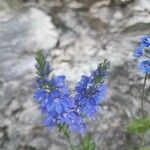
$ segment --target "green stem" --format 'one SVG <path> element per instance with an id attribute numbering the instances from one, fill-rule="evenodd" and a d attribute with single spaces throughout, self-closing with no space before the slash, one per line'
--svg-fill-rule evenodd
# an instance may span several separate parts
<path id="1" fill-rule="evenodd" d="M 72 150 L 74 150 L 74 147 L 71 142 L 70 137 L 67 131 L 64 131 L 64 134 L 67 139 L 68 139 L 69 145 L 71 149 Z"/>
<path id="2" fill-rule="evenodd" d="M 144 138 L 145 132 L 143 132 L 141 136 L 141 139 L 139 149 L 141 149 L 144 145 Z"/>
<path id="3" fill-rule="evenodd" d="M 81 142 L 83 150 L 86 150 L 86 146 L 84 142 L 84 138 L 85 137 L 81 136 L 81 141 L 83 142 Z"/>
<path id="4" fill-rule="evenodd" d="M 74 147 L 71 142 L 70 138 L 68 138 L 68 140 L 71 150 L 74 150 Z"/>
<path id="5" fill-rule="evenodd" d="M 146 81 L 148 76 L 147 72 L 145 75 L 144 82 L 142 87 L 141 100 L 141 115 L 143 118 L 144 120 L 144 99 L 145 89 Z"/>
<path id="6" fill-rule="evenodd" d="M 148 76 L 147 72 L 145 75 L 144 82 L 142 87 L 141 98 L 141 115 L 144 121 L 144 99 L 145 91 L 146 81 Z M 141 141 L 140 142 L 139 149 L 143 147 L 144 145 L 144 138 L 145 132 L 143 132 L 141 136 Z"/>

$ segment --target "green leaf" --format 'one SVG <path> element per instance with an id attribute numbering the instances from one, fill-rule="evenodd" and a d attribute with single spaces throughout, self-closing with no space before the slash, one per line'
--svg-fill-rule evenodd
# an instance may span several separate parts
<path id="1" fill-rule="evenodd" d="M 64 126 L 63 124 L 58 124 L 57 126 L 59 130 L 59 132 L 63 130 Z"/>
<path id="2" fill-rule="evenodd" d="M 36 53 L 36 57 L 35 57 L 37 64 L 36 69 L 37 67 L 37 74 L 40 75 L 40 73 L 41 73 L 43 68 L 44 68 L 46 57 L 46 56 L 42 50 L 40 50 Z"/>
<path id="3" fill-rule="evenodd" d="M 96 148 L 96 146 L 95 141 L 91 141 L 89 146 L 89 150 L 95 150 Z"/>
<path id="4" fill-rule="evenodd" d="M 40 50 L 36 53 L 36 57 L 35 58 L 37 63 L 35 67 L 36 67 L 37 71 L 36 73 L 42 78 L 46 76 L 50 76 L 48 75 L 50 74 L 52 70 L 51 70 L 49 62 L 47 62 L 47 55 L 41 50 Z"/>
<path id="5" fill-rule="evenodd" d="M 90 134 L 88 134 L 84 137 L 83 141 L 82 145 L 83 143 L 83 150 L 95 150 L 96 149 L 96 145 Z"/>
<path id="6" fill-rule="evenodd" d="M 150 130 L 150 117 L 147 117 L 143 118 L 138 118 L 133 120 L 127 124 L 127 131 L 130 133 L 143 133 L 149 130 Z"/>
<path id="7" fill-rule="evenodd" d="M 104 78 L 102 74 L 107 74 L 107 73 L 109 70 L 110 66 L 110 62 L 106 59 L 105 58 L 103 62 L 99 64 L 98 69 L 99 74 L 101 74 L 101 76 L 97 76 L 95 79 L 95 83 L 97 84 L 101 82 L 103 82 L 103 78 Z"/>

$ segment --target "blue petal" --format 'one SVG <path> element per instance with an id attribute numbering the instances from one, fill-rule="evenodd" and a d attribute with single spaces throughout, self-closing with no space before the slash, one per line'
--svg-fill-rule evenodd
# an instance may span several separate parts
<path id="1" fill-rule="evenodd" d="M 140 61 L 139 66 L 140 70 L 145 73 L 150 73 L 150 60 L 146 60 L 141 62 Z"/>
<path id="2" fill-rule="evenodd" d="M 34 96 L 37 101 L 40 102 L 45 99 L 46 99 L 46 92 L 42 89 L 37 89 L 35 92 Z"/>
<path id="3" fill-rule="evenodd" d="M 61 113 L 63 109 L 60 103 L 61 102 L 54 102 L 55 109 L 58 114 L 60 114 Z"/>
<path id="4" fill-rule="evenodd" d="M 81 76 L 81 80 L 84 84 L 88 84 L 88 83 L 90 79 L 90 78 L 84 75 Z"/>
<path id="5" fill-rule="evenodd" d="M 137 58 L 141 57 L 142 55 L 143 57 L 144 52 L 144 48 L 143 47 L 139 47 L 135 49 L 137 50 L 134 51 L 134 55 L 133 56 Z"/>
<path id="6" fill-rule="evenodd" d="M 59 90 L 55 90 L 49 93 L 49 97 L 52 97 L 50 98 L 54 100 L 54 99 L 62 96 L 61 95 L 61 94 Z"/>
<path id="7" fill-rule="evenodd" d="M 43 122 L 44 125 L 48 126 L 49 129 L 51 129 L 56 125 L 56 121 L 55 121 L 51 118 L 48 117 L 44 119 Z"/>
<path id="8" fill-rule="evenodd" d="M 141 38 L 141 45 L 145 47 L 150 47 L 150 36 L 145 36 Z"/>
<path id="9" fill-rule="evenodd" d="M 58 115 L 59 114 L 55 111 L 53 110 L 49 112 L 48 111 L 48 116 L 54 119 L 55 121 L 57 119 Z"/>
<path id="10" fill-rule="evenodd" d="M 63 76 L 58 76 L 53 78 L 51 81 L 54 86 L 60 88 L 64 86 L 65 86 L 65 76 L 61 75 Z"/>

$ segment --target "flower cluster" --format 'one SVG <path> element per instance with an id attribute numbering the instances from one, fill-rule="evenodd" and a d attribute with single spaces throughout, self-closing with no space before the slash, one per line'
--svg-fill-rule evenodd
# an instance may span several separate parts
<path id="1" fill-rule="evenodd" d="M 135 49 L 134 53 L 134 57 L 138 59 L 140 61 L 139 63 L 139 67 L 142 72 L 146 73 L 150 73 L 150 36 L 145 36 L 141 38 L 140 42 L 140 46 Z"/>
<path id="2" fill-rule="evenodd" d="M 98 107 L 101 102 L 105 96 L 107 91 L 107 86 L 104 82 L 105 77 L 108 75 L 108 69 L 110 65 L 108 61 L 106 60 L 104 60 L 104 63 L 99 65 L 97 69 L 95 71 L 91 72 L 91 75 L 89 76 L 82 76 L 80 81 L 76 87 L 76 93 L 77 93 L 75 97 L 76 102 L 79 107 L 80 112 L 87 117 L 93 118 L 95 115 L 98 109 Z"/>
<path id="3" fill-rule="evenodd" d="M 61 127 L 65 126 L 71 130 L 83 133 L 87 130 L 87 126 L 84 121 L 84 116 L 92 118 L 94 118 L 94 116 L 98 110 L 98 107 L 105 96 L 107 91 L 107 87 L 104 81 L 104 80 L 108 73 L 109 63 L 106 59 L 104 63 L 100 64 L 96 70 L 92 72 L 90 76 L 82 76 L 75 89 L 75 96 L 71 96 L 65 82 L 65 76 L 52 76 L 51 74 L 52 70 L 49 63 L 45 60 L 47 59 L 45 54 L 41 51 L 39 51 L 36 56 L 36 60 L 37 62 L 36 66 L 38 78 L 37 76 L 36 81 L 37 85 L 34 96 L 36 100 L 39 104 L 42 114 L 43 112 L 44 118 L 44 123 L 50 130 L 54 127 Z"/>

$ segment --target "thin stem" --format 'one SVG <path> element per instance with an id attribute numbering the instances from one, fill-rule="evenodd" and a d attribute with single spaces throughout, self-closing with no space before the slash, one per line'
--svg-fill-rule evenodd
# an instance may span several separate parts
<path id="1" fill-rule="evenodd" d="M 144 145 L 144 138 L 145 132 L 143 132 L 141 136 L 140 144 L 139 148 L 142 148 Z"/>
<path id="2" fill-rule="evenodd" d="M 144 98 L 145 90 L 146 82 L 148 75 L 146 72 L 144 79 L 144 82 L 142 86 L 141 99 L 141 115 L 144 121 Z M 143 147 L 144 145 L 144 138 L 145 132 L 143 132 L 141 136 L 141 141 L 140 142 L 139 149 Z"/>
<path id="3" fill-rule="evenodd" d="M 68 140 L 71 150 L 74 150 L 74 147 L 71 142 L 70 137 L 67 131 L 64 131 L 64 134 L 65 136 Z"/>
<path id="4" fill-rule="evenodd" d="M 68 140 L 71 150 L 74 150 L 74 148 L 71 142 L 70 138 L 68 138 Z"/>
<path id="5" fill-rule="evenodd" d="M 144 82 L 142 87 L 141 100 L 141 115 L 144 119 L 144 99 L 145 89 L 146 81 L 148 76 L 147 72 L 145 75 Z"/>

